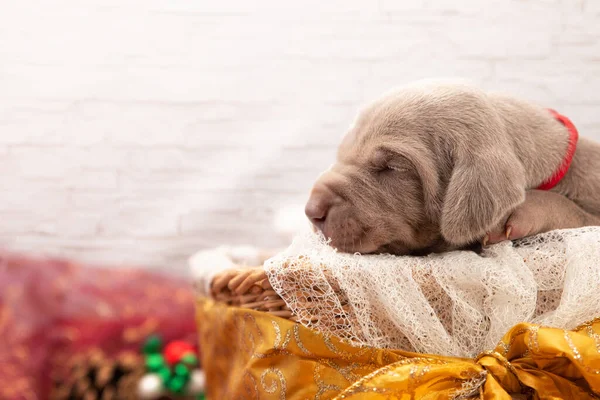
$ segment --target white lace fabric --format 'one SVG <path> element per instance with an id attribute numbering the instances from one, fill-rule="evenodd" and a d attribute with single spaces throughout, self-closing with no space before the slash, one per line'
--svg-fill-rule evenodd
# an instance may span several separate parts
<path id="1" fill-rule="evenodd" d="M 520 322 L 531 322 L 547 326 L 569 329 L 600 315 L 600 227 L 555 231 L 514 242 L 505 242 L 486 248 L 481 255 L 468 251 L 459 251 L 422 257 L 379 255 L 359 255 L 339 253 L 327 245 L 323 237 L 313 234 L 298 236 L 288 249 L 267 261 L 264 266 L 272 287 L 284 300 L 302 324 L 327 334 L 339 336 L 356 344 L 435 354 L 472 357 L 485 350 L 493 349 L 501 338 L 511 327 Z"/>

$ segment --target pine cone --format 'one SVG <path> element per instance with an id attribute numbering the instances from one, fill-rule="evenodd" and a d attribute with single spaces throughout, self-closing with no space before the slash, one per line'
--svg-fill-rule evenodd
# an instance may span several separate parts
<path id="1" fill-rule="evenodd" d="M 70 376 L 63 381 L 55 380 L 51 400 L 137 400 L 137 383 L 145 372 L 142 358 L 138 355 L 133 353 L 127 353 L 120 356 L 116 359 L 107 359 L 101 351 L 95 351 L 85 357 L 78 357 L 73 362 Z"/>

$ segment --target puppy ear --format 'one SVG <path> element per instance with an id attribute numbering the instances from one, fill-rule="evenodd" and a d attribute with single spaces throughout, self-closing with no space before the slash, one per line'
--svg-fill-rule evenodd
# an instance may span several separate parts
<path id="1" fill-rule="evenodd" d="M 442 208 L 441 221 L 441 234 L 447 242 L 457 245 L 465 245 L 481 239 L 489 230 L 498 224 L 512 210 L 525 200 L 525 174 L 521 163 L 516 156 L 509 151 L 505 153 L 492 149 L 485 151 L 480 151 L 475 154 L 469 153 L 455 158 L 455 164 L 448 185 Z"/>

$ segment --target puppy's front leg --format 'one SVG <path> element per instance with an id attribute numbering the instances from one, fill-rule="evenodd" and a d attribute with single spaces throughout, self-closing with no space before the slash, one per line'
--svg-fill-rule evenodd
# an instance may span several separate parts
<path id="1" fill-rule="evenodd" d="M 526 193 L 525 202 L 520 205 L 508 215 L 505 221 L 486 235 L 482 241 L 483 245 L 496 243 L 506 240 L 513 240 L 558 229 L 567 229 L 595 225 L 600 225 L 600 217 L 588 213 L 571 200 L 562 195 L 548 191 L 531 190 Z"/>

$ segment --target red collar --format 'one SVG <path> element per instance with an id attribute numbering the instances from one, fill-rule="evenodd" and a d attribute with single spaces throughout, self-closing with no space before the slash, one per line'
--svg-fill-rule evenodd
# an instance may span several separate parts
<path id="1" fill-rule="evenodd" d="M 565 176 L 572 162 L 573 157 L 576 150 L 579 135 L 577 130 L 573 123 L 565 116 L 560 114 L 554 110 L 550 109 L 548 111 L 552 114 L 554 118 L 563 124 L 569 130 L 569 139 L 566 153 L 561 163 L 556 171 L 552 174 L 550 178 L 543 182 L 537 189 L 540 190 L 549 190 L 556 186 Z"/>

